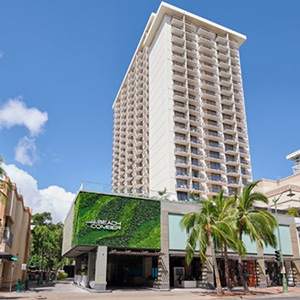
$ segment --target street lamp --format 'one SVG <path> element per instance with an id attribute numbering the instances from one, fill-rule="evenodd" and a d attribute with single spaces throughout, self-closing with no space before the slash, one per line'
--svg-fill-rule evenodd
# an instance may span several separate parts
<path id="1" fill-rule="evenodd" d="M 283 293 L 288 293 L 288 289 L 286 273 L 284 263 L 282 251 L 281 237 L 280 234 L 278 218 L 277 211 L 277 203 L 283 194 L 285 192 L 282 192 L 276 200 L 274 197 L 273 202 L 275 206 L 275 212 L 277 223 L 278 236 L 279 252 L 280 256 L 280 260 L 282 267 L 282 272 L 281 270 L 282 276 L 282 281 L 283 289 Z M 286 195 L 289 197 L 293 197 L 295 194 L 291 191 L 293 190 L 289 189 L 289 193 Z"/>

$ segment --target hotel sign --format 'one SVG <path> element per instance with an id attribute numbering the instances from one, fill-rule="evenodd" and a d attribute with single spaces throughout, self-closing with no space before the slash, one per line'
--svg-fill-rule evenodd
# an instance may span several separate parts
<path id="1" fill-rule="evenodd" d="M 95 229 L 102 230 L 100 229 L 113 230 L 111 231 L 121 230 L 121 222 L 112 221 L 102 220 L 96 220 L 94 221 L 87 221 L 86 223 L 90 228 Z"/>

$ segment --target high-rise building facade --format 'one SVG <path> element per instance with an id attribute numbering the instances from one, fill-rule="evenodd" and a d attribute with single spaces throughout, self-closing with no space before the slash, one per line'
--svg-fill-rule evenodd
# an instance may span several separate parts
<path id="1" fill-rule="evenodd" d="M 243 35 L 195 15 L 165 3 L 161 3 L 157 13 L 151 15 L 120 88 L 113 105 L 114 115 L 113 165 L 112 182 L 114 188 L 128 193 L 133 192 L 156 194 L 160 191 L 166 190 L 171 199 L 184 200 L 198 196 L 205 197 L 214 196 L 223 188 L 225 196 L 239 192 L 242 186 L 251 180 L 251 168 L 239 53 L 239 48 L 247 38 Z"/>

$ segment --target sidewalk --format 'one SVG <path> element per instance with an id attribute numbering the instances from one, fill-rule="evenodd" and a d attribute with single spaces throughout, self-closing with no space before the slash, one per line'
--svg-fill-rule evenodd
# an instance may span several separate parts
<path id="1" fill-rule="evenodd" d="M 38 299 L 57 300 L 79 300 L 86 299 L 117 300 L 158 300 L 163 299 L 182 300 L 188 300 L 229 299 L 252 299 L 262 298 L 266 299 L 270 298 L 277 299 L 283 298 L 300 299 L 300 287 L 289 287 L 289 294 L 282 294 L 282 287 L 254 288 L 250 288 L 252 294 L 248 295 L 245 295 L 242 288 L 236 288 L 229 294 L 226 290 L 222 296 L 217 296 L 215 291 L 200 289 L 173 289 L 170 291 L 161 291 L 138 288 L 113 290 L 111 293 L 90 293 L 75 286 L 66 281 L 63 282 L 59 282 L 55 285 L 44 285 L 33 288 L 33 286 L 29 292 L 22 291 L 21 293 L 12 292 L 11 294 L 7 292 L 0 292 L 0 299 L 19 299 L 34 300 Z"/>

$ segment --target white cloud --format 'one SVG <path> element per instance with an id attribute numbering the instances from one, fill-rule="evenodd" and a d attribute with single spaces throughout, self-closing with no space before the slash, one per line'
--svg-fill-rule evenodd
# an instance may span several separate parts
<path id="1" fill-rule="evenodd" d="M 37 150 L 35 142 L 35 139 L 32 139 L 25 136 L 19 142 L 15 149 L 15 160 L 25 165 L 29 165 L 31 166 L 36 162 L 37 158 Z"/>
<path id="2" fill-rule="evenodd" d="M 34 213 L 47 211 L 52 213 L 53 222 L 65 221 L 64 220 L 71 206 L 71 204 L 75 196 L 75 194 L 68 192 L 63 188 L 55 185 L 50 186 L 45 189 L 39 190 L 37 181 L 28 173 L 12 164 L 7 165 L 3 163 L 3 167 L 7 173 L 10 178 L 12 182 L 16 183 L 20 194 L 23 195 L 25 205 L 31 207 Z"/>
<path id="3" fill-rule="evenodd" d="M 29 131 L 31 136 L 36 136 L 42 132 L 44 126 L 48 119 L 48 115 L 47 112 L 42 112 L 36 108 L 28 108 L 22 100 L 22 96 L 14 99 L 9 99 L 0 109 L 0 129 L 5 127 L 8 128 L 18 125 L 27 127 Z"/>

